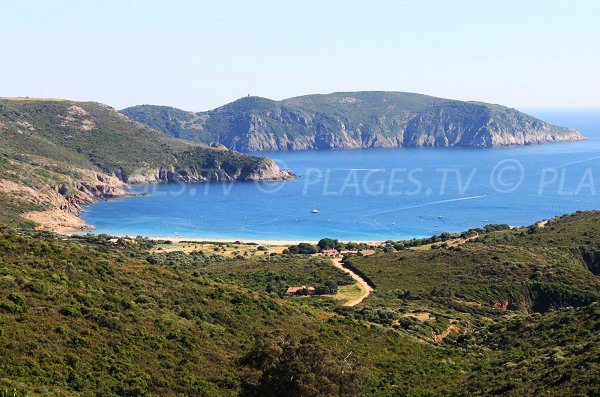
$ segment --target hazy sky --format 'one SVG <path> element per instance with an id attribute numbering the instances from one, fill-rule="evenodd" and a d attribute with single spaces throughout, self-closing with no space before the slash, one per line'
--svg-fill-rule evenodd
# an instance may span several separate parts
<path id="1" fill-rule="evenodd" d="M 280 0 L 214 1 L 54 1 L 0 0 L 0 96 L 56 97 L 104 102 L 118 108 L 145 103 L 170 105 L 190 110 L 210 109 L 249 94 L 278 99 L 305 94 L 361 90 L 390 90 L 416 92 L 465 100 L 480 100 L 514 106 L 600 106 L 600 1 L 505 0 L 499 1 L 413 1 L 353 0 L 284 1 Z"/>

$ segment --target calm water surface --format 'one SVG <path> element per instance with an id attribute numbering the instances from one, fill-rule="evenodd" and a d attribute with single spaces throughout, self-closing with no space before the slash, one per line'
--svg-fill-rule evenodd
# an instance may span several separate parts
<path id="1" fill-rule="evenodd" d="M 585 142 L 498 149 L 418 149 L 283 152 L 257 153 L 268 156 L 302 177 L 293 181 L 273 183 L 197 184 L 161 184 L 134 186 L 134 192 L 148 192 L 151 196 L 116 199 L 86 206 L 82 219 L 96 227 L 94 233 L 244 239 L 299 239 L 314 240 L 327 236 L 347 240 L 402 239 L 458 231 L 491 223 L 505 223 L 513 225 L 528 225 L 538 220 L 578 210 L 600 209 L 600 109 L 571 110 L 525 109 L 530 113 L 552 123 L 576 128 L 591 139 Z M 315 208 L 319 213 L 310 213 Z"/>

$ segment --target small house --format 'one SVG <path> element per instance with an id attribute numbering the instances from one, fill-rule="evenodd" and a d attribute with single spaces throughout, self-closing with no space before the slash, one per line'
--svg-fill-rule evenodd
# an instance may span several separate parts
<path id="1" fill-rule="evenodd" d="M 288 288 L 286 294 L 296 296 L 301 295 L 311 295 L 315 293 L 315 289 L 314 287 L 306 286 L 293 286 L 295 287 L 290 287 Z"/>

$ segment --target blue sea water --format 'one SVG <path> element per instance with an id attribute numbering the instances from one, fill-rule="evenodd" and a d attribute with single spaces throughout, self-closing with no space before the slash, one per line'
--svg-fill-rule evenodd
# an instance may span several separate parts
<path id="1" fill-rule="evenodd" d="M 576 128 L 590 139 L 584 142 L 492 149 L 413 149 L 279 152 L 254 154 L 267 156 L 301 176 L 294 181 L 266 183 L 202 184 L 159 184 L 133 186 L 133 192 L 149 192 L 150 196 L 114 199 L 86 206 L 81 218 L 96 227 L 93 233 L 244 239 L 272 239 L 313 240 L 330 237 L 346 240 L 384 240 L 428 236 L 446 231 L 455 232 L 492 223 L 528 225 L 536 221 L 579 210 L 600 209 L 600 109 L 524 109 L 529 113 L 555 124 Z"/>

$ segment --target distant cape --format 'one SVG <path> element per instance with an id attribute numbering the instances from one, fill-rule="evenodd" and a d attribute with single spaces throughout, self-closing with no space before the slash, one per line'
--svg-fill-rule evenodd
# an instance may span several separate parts
<path id="1" fill-rule="evenodd" d="M 516 110 L 500 105 L 444 99 L 419 94 L 398 92 L 341 92 L 324 95 L 310 95 L 276 101 L 259 97 L 246 97 L 207 112 L 192 112 L 164 106 L 142 105 L 123 109 L 121 113 L 134 120 L 179 138 L 240 151 L 379 148 L 412 147 L 474 147 L 481 148 L 585 140 L 584 136 L 574 129 L 555 126 Z"/>

